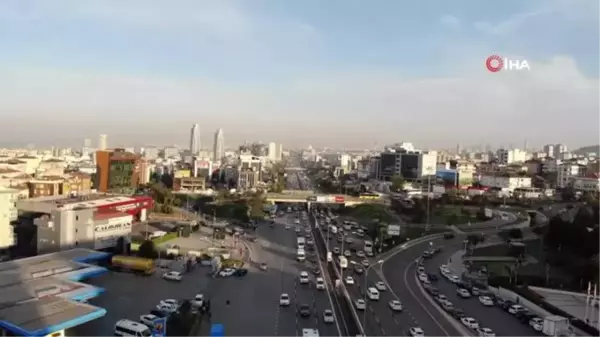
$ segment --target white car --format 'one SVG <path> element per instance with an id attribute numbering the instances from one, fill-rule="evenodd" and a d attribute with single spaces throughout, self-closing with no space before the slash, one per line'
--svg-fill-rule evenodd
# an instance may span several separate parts
<path id="1" fill-rule="evenodd" d="M 496 336 L 494 332 L 489 328 L 487 328 L 483 327 L 485 328 L 480 328 L 477 330 L 478 334 L 479 337 L 494 337 Z"/>
<path id="2" fill-rule="evenodd" d="M 382 291 L 386 291 L 387 289 L 387 288 L 384 282 L 380 281 L 378 282 L 376 282 L 375 287 L 377 290 Z"/>
<path id="3" fill-rule="evenodd" d="M 300 233 L 301 232 L 301 228 L 297 227 L 296 226 L 295 231 L 296 233 Z"/>
<path id="4" fill-rule="evenodd" d="M 285 226 L 286 231 L 287 230 L 291 229 L 291 225 L 287 224 Z"/>
<path id="5" fill-rule="evenodd" d="M 446 265 L 441 265 L 439 268 L 441 274 L 446 275 L 444 274 L 449 274 L 450 272 L 450 271 Z"/>
<path id="6" fill-rule="evenodd" d="M 424 331 L 419 327 L 411 327 L 409 330 L 409 334 L 413 337 L 425 337 Z"/>
<path id="7" fill-rule="evenodd" d="M 204 303 L 204 298 L 203 294 L 197 294 L 191 302 L 192 306 L 197 307 L 202 307 Z"/>
<path id="8" fill-rule="evenodd" d="M 356 253 L 357 257 L 363 258 L 365 257 L 365 253 L 363 251 L 359 251 Z"/>
<path id="9" fill-rule="evenodd" d="M 316 289 L 319 290 L 325 290 L 325 283 L 323 278 L 319 277 L 317 278 L 316 279 Z"/>
<path id="10" fill-rule="evenodd" d="M 179 272 L 174 271 L 170 271 L 162 275 L 163 279 L 174 281 L 181 281 L 182 279 L 182 274 Z"/>
<path id="11" fill-rule="evenodd" d="M 478 323 L 474 318 L 470 317 L 464 317 L 462 318 L 461 319 L 461 323 L 467 327 L 471 329 L 477 329 L 479 328 L 479 324 Z"/>
<path id="12" fill-rule="evenodd" d="M 390 307 L 392 311 L 402 311 L 403 309 L 402 303 L 400 301 L 396 300 L 391 300 L 389 303 L 389 307 Z"/>
<path id="13" fill-rule="evenodd" d="M 179 306 L 179 301 L 174 299 L 165 299 L 160 301 L 159 304 L 164 305 L 172 306 L 176 307 Z"/>
<path id="14" fill-rule="evenodd" d="M 311 239 L 309 239 L 306 241 L 307 245 L 313 245 L 314 243 L 315 242 Z"/>
<path id="15" fill-rule="evenodd" d="M 219 276 L 223 277 L 227 277 L 231 276 L 235 273 L 235 269 L 231 268 L 225 268 L 219 272 Z"/>
<path id="16" fill-rule="evenodd" d="M 156 306 L 156 308 L 157 310 L 162 312 L 169 313 L 173 313 L 177 311 L 177 307 L 175 306 L 162 303 L 161 303 Z"/>
<path id="17" fill-rule="evenodd" d="M 467 289 L 463 288 L 458 288 L 457 291 L 456 290 L 458 296 L 464 298 L 470 298 L 471 296 L 470 292 Z"/>
<path id="18" fill-rule="evenodd" d="M 369 260 L 366 259 L 362 261 L 362 265 L 365 267 L 369 267 L 370 263 Z"/>
<path id="19" fill-rule="evenodd" d="M 366 308 L 366 304 L 364 300 L 362 299 L 358 299 L 356 300 L 355 301 L 355 306 L 357 310 L 365 310 Z"/>
<path id="20" fill-rule="evenodd" d="M 460 278 L 458 276 L 454 275 L 450 275 L 448 278 L 449 281 L 455 284 L 459 282 L 460 282 Z"/>
<path id="21" fill-rule="evenodd" d="M 428 281 L 428 277 L 427 274 L 423 273 L 421 273 L 418 275 L 418 279 L 422 282 L 424 282 Z"/>
<path id="22" fill-rule="evenodd" d="M 529 324 L 534 330 L 539 332 L 542 331 L 543 327 L 544 320 L 538 317 L 533 317 L 529 322 Z"/>
<path id="23" fill-rule="evenodd" d="M 479 302 L 485 306 L 494 306 L 494 302 L 493 299 L 487 296 L 479 296 Z"/>
<path id="24" fill-rule="evenodd" d="M 334 315 L 332 310 L 328 309 L 325 309 L 323 313 L 323 319 L 325 323 L 334 323 L 335 321 Z"/>
<path id="25" fill-rule="evenodd" d="M 354 277 L 348 276 L 345 279 L 345 283 L 349 285 L 354 285 L 355 283 L 355 282 L 353 278 Z"/>
<path id="26" fill-rule="evenodd" d="M 296 224 L 300 224 L 300 223 L 299 219 L 295 219 L 294 223 Z"/>
<path id="27" fill-rule="evenodd" d="M 309 282 L 309 277 L 307 272 L 304 271 L 300 273 L 300 283 L 303 284 L 308 284 Z"/>
<path id="28" fill-rule="evenodd" d="M 343 255 L 346 257 L 351 257 L 352 255 L 350 251 L 351 250 L 345 250 Z"/>
<path id="29" fill-rule="evenodd" d="M 154 323 L 153 323 L 158 317 L 158 316 L 150 314 L 145 314 L 147 315 L 141 315 L 139 321 L 143 324 L 147 326 L 153 326 Z"/>
<path id="30" fill-rule="evenodd" d="M 279 302 L 280 306 L 289 306 L 291 303 L 289 295 L 286 293 L 284 293 L 280 295 L 280 297 Z"/>
<path id="31" fill-rule="evenodd" d="M 512 305 L 508 310 L 509 313 L 515 315 L 520 312 L 526 310 L 523 306 L 519 305 Z"/>

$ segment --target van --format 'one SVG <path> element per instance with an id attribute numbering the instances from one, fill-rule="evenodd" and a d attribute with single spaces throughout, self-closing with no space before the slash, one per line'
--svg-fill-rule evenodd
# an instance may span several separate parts
<path id="1" fill-rule="evenodd" d="M 131 336 L 144 337 L 148 337 L 152 336 L 150 329 L 146 325 L 127 319 L 123 319 L 116 322 L 114 329 L 114 336 Z"/>
<path id="2" fill-rule="evenodd" d="M 367 295 L 370 300 L 379 300 L 379 292 L 376 288 L 372 287 L 369 287 L 367 290 Z"/>

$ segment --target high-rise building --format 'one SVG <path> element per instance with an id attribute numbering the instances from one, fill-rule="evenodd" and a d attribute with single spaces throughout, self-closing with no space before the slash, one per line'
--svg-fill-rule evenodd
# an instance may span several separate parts
<path id="1" fill-rule="evenodd" d="M 106 150 L 108 145 L 107 142 L 107 135 L 105 134 L 101 134 L 99 137 L 98 150 Z"/>
<path id="2" fill-rule="evenodd" d="M 135 188 L 139 185 L 140 171 L 140 156 L 136 154 L 124 151 L 123 149 L 115 149 L 114 151 L 98 150 L 96 153 L 96 164 L 97 166 L 96 185 L 97 190 L 103 192 L 126 193 L 132 193 Z"/>
<path id="3" fill-rule="evenodd" d="M 194 124 L 191 129 L 190 134 L 190 151 L 192 155 L 198 155 L 200 151 L 201 147 L 200 138 L 200 129 L 198 124 Z"/>
<path id="4" fill-rule="evenodd" d="M 215 133 L 214 137 L 213 152 L 213 161 L 218 162 L 216 161 L 221 161 L 225 154 L 224 147 L 224 135 L 223 131 L 220 127 Z"/>
<path id="5" fill-rule="evenodd" d="M 271 161 L 280 161 L 282 158 L 282 146 L 283 145 L 272 142 L 271 141 L 268 145 L 268 156 Z"/>

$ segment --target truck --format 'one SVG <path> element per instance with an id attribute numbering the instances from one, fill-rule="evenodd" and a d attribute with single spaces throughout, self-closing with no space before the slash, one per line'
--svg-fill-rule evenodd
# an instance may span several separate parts
<path id="1" fill-rule="evenodd" d="M 154 262 L 152 259 L 130 256 L 116 255 L 111 258 L 111 265 L 117 269 L 136 272 L 146 275 L 150 275 L 155 271 Z"/>
<path id="2" fill-rule="evenodd" d="M 547 336 L 568 336 L 570 329 L 570 324 L 568 319 L 564 317 L 556 315 L 552 315 L 554 316 L 549 316 L 545 317 L 543 322 L 542 333 Z"/>
<path id="3" fill-rule="evenodd" d="M 339 259 L 339 265 L 341 269 L 346 269 L 348 266 L 348 261 L 345 256 L 340 256 Z"/>

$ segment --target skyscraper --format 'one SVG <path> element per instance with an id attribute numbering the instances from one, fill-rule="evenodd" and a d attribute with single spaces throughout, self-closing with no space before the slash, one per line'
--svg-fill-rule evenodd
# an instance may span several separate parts
<path id="1" fill-rule="evenodd" d="M 283 145 L 272 142 L 271 141 L 268 145 L 268 156 L 271 161 L 280 161 L 282 158 L 282 146 Z"/>
<path id="2" fill-rule="evenodd" d="M 105 134 L 101 134 L 99 137 L 98 150 L 106 150 L 107 148 L 107 135 Z"/>
<path id="3" fill-rule="evenodd" d="M 224 135 L 223 131 L 220 127 L 215 133 L 214 137 L 213 152 L 213 161 L 221 161 L 225 154 L 224 151 Z"/>
<path id="4" fill-rule="evenodd" d="M 200 151 L 201 147 L 200 140 L 200 129 L 198 124 L 194 124 L 192 128 L 191 127 L 190 138 L 190 152 L 194 155 L 198 155 Z"/>

